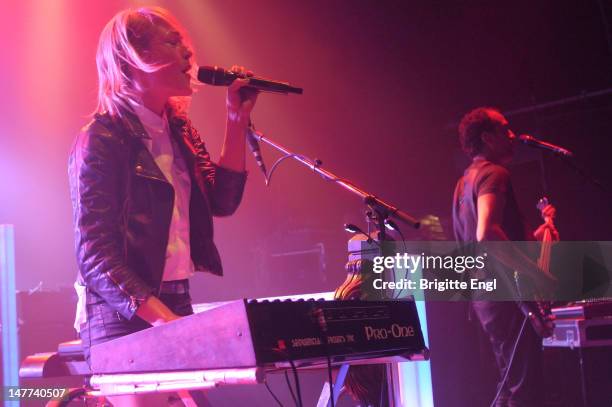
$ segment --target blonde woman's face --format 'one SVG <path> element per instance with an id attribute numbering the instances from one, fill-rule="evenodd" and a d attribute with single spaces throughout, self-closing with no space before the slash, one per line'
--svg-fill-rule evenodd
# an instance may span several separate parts
<path id="1" fill-rule="evenodd" d="M 180 33 L 165 23 L 160 23 L 153 26 L 147 46 L 139 52 L 146 63 L 162 64 L 167 65 L 156 71 L 150 73 L 138 71 L 139 82 L 146 91 L 164 93 L 167 97 L 180 96 L 188 96 L 192 94 L 191 81 L 191 60 L 192 52 L 184 43 L 183 39 Z"/>

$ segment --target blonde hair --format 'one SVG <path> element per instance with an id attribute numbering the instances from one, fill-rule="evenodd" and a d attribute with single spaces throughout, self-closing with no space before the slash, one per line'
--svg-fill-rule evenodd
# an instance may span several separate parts
<path id="1" fill-rule="evenodd" d="M 96 60 L 98 75 L 98 100 L 95 113 L 101 114 L 108 113 L 114 116 L 121 116 L 121 108 L 131 109 L 130 103 L 140 103 L 138 93 L 141 89 L 138 83 L 131 78 L 129 66 L 146 72 L 154 72 L 166 66 L 162 63 L 148 63 L 144 61 L 140 54 L 145 50 L 151 38 L 152 29 L 156 24 L 164 23 L 181 34 L 183 43 L 190 49 L 192 48 L 185 31 L 175 18 L 165 9 L 158 7 L 144 7 L 136 9 L 127 9 L 116 14 L 106 25 L 100 35 L 96 56 Z M 186 113 L 191 97 L 174 97 L 170 99 L 168 108 L 176 112 Z M 196 66 L 192 52 L 190 62 L 192 67 Z"/>

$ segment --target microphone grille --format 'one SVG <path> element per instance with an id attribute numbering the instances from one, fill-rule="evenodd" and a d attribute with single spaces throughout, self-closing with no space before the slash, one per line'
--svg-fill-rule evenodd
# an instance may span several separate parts
<path id="1" fill-rule="evenodd" d="M 210 85 L 217 86 L 228 86 L 235 80 L 235 76 L 231 74 L 228 74 L 226 70 L 220 67 L 214 66 L 203 66 L 198 69 L 198 74 L 197 76 L 199 81 Z"/>
<path id="2" fill-rule="evenodd" d="M 529 145 L 538 144 L 538 140 L 534 137 L 530 135 L 526 134 L 522 134 L 517 137 L 518 139 L 521 143 Z"/>

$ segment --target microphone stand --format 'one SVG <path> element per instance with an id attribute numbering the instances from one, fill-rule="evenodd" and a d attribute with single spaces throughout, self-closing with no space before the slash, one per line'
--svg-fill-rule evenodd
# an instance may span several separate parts
<path id="1" fill-rule="evenodd" d="M 612 192 L 607 186 L 602 183 L 597 179 L 589 172 L 579 165 L 570 157 L 560 157 L 574 172 L 597 188 L 605 195 L 608 200 L 612 200 Z"/>
<path id="2" fill-rule="evenodd" d="M 416 229 L 420 227 L 420 221 L 405 212 L 357 186 L 347 179 L 338 177 L 333 173 L 321 168 L 322 163 L 319 159 L 312 160 L 302 155 L 294 153 L 278 143 L 267 138 L 250 124 L 247 137 L 251 137 L 259 142 L 263 142 L 284 154 L 272 166 L 268 174 L 264 174 L 266 179 L 266 184 L 269 185 L 274 171 L 280 163 L 288 158 L 292 158 L 307 167 L 327 181 L 331 181 L 348 191 L 360 197 L 370 209 L 367 214 L 369 221 L 373 222 L 378 230 L 378 249 L 382 255 L 383 249 L 380 243 L 388 240 L 386 233 L 386 226 L 390 217 L 394 218 Z M 361 389 L 362 394 L 382 400 L 386 405 L 393 406 L 397 405 L 393 395 L 393 371 L 390 364 L 382 364 L 352 367 L 352 371 L 356 371 L 357 377 L 348 376 L 345 383 L 342 372 L 338 377 L 336 384 L 332 384 L 331 371 L 331 360 L 328 353 L 328 367 L 330 374 L 329 384 L 331 397 L 337 396 L 342 386 Z M 363 274 L 367 268 L 367 259 L 361 258 L 347 262 L 346 268 L 349 273 L 344 283 L 337 288 L 334 298 L 344 300 L 352 298 L 379 299 L 361 290 L 366 280 Z M 343 365 L 341 370 L 345 375 L 348 370 L 348 365 Z M 332 407 L 335 403 L 331 400 L 325 404 Z M 380 383 L 382 377 L 382 384 L 374 385 Z M 322 337 L 325 332 L 321 331 Z"/>
<path id="3" fill-rule="evenodd" d="M 258 142 L 263 142 L 284 154 L 285 155 L 275 162 L 266 176 L 266 184 L 269 185 L 274 171 L 279 164 L 286 159 L 292 158 L 307 167 L 327 181 L 332 181 L 346 190 L 360 197 L 366 205 L 370 207 L 377 215 L 377 225 L 381 235 L 381 240 L 384 240 L 385 229 L 384 220 L 390 217 L 394 218 L 416 229 L 420 228 L 420 221 L 407 213 L 360 188 L 350 181 L 344 178 L 340 178 L 331 172 L 321 168 L 323 162 L 317 159 L 312 160 L 302 155 L 291 152 L 289 149 L 276 142 L 271 140 L 258 131 L 251 125 L 247 130 Z"/>

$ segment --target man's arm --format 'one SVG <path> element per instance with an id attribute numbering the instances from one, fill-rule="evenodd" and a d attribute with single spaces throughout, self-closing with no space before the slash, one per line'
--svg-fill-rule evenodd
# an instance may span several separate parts
<path id="1" fill-rule="evenodd" d="M 503 217 L 503 211 L 505 204 L 505 200 L 501 194 L 491 193 L 486 193 L 478 196 L 477 205 L 477 211 L 478 217 L 476 235 L 477 241 L 508 241 L 509 239 L 503 230 L 501 224 Z"/>
<path id="2" fill-rule="evenodd" d="M 498 245 L 490 245 L 492 253 L 495 257 L 507 267 L 531 278 L 538 284 L 554 281 L 554 277 L 544 274 L 538 267 L 535 262 L 528 257 L 511 242 L 501 226 L 505 202 L 502 194 L 494 193 L 485 193 L 478 196 L 477 203 L 478 222 L 477 223 L 477 239 L 479 242 L 488 241 L 503 241 L 507 242 L 502 248 Z"/>

